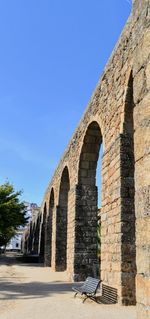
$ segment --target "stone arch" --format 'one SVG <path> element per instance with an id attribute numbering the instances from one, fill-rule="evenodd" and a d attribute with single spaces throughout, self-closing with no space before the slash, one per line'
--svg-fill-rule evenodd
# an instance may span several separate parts
<path id="1" fill-rule="evenodd" d="M 79 164 L 78 177 L 78 183 L 84 185 L 95 185 L 96 171 L 97 163 L 99 154 L 100 146 L 102 142 L 102 136 L 101 131 L 99 125 L 96 121 L 92 121 L 89 125 L 87 129 L 85 134 L 81 151 Z"/>
<path id="2" fill-rule="evenodd" d="M 53 222 L 53 218 L 55 202 L 54 192 L 54 188 L 52 187 L 49 198 L 49 210 L 46 221 L 46 230 L 45 237 L 46 235 L 45 242 L 45 266 L 51 266 L 52 258 L 52 234 Z"/>
<path id="3" fill-rule="evenodd" d="M 81 150 L 79 162 L 78 179 L 77 191 L 76 214 L 75 239 L 75 281 L 83 280 L 90 275 L 95 275 L 94 264 L 97 264 L 98 260 L 97 255 L 97 232 L 98 210 L 98 192 L 96 184 L 96 172 L 98 159 L 99 155 L 100 147 L 102 143 L 102 137 L 101 130 L 97 121 L 92 121 L 88 126 L 84 137 L 83 144 Z"/>
<path id="4" fill-rule="evenodd" d="M 47 210 L 47 206 L 46 201 L 44 205 L 43 216 L 41 228 L 41 232 L 40 243 L 40 257 L 41 261 L 44 261 L 45 249 L 45 234 L 46 222 Z"/>
<path id="5" fill-rule="evenodd" d="M 28 232 L 29 230 L 28 242 L 28 246 L 27 250 L 28 252 L 32 252 L 33 251 L 33 247 L 35 234 L 35 227 L 33 226 L 35 226 L 32 221 L 31 220 L 29 224 L 29 228 Z"/>
<path id="6" fill-rule="evenodd" d="M 38 214 L 36 221 L 34 223 L 35 226 L 33 227 L 35 228 L 33 240 L 33 250 L 34 254 L 39 254 L 40 237 L 40 233 L 41 221 L 41 214 Z"/>
<path id="7" fill-rule="evenodd" d="M 55 260 L 56 266 L 56 270 L 59 271 L 65 271 L 67 267 L 67 233 L 68 213 L 68 195 L 70 188 L 70 181 L 68 168 L 69 167 L 65 166 L 64 170 L 63 170 L 60 183 L 59 194 L 59 200 L 56 213 L 56 262 Z"/>
<path id="8" fill-rule="evenodd" d="M 135 169 L 134 146 L 134 110 L 133 87 L 133 76 L 131 70 L 130 74 L 127 87 L 125 100 L 124 113 L 123 132 L 121 136 L 121 150 L 120 154 L 121 158 L 121 186 L 122 208 L 122 224 L 121 228 L 122 236 L 121 255 L 122 263 L 121 261 L 122 281 L 122 296 L 124 304 L 134 304 L 136 301 L 135 283 L 136 271 L 136 255 L 135 232 L 135 182 L 134 173 Z"/>

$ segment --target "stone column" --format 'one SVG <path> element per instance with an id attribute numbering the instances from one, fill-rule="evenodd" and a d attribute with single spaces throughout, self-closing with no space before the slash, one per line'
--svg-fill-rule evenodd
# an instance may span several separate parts
<path id="1" fill-rule="evenodd" d="M 97 262 L 97 219 L 98 221 L 97 215 L 98 211 L 97 206 L 97 187 L 88 185 L 78 185 L 76 189 L 76 206 L 75 229 L 75 239 L 74 262 L 74 280 L 77 281 L 85 280 L 86 276 L 93 276 L 93 267 L 95 262 Z"/>
<path id="2" fill-rule="evenodd" d="M 51 265 L 51 254 L 52 238 L 52 216 L 49 215 L 49 213 L 46 220 L 45 233 L 45 249 L 44 264 L 45 266 L 50 267 Z"/>
<path id="3" fill-rule="evenodd" d="M 52 230 L 52 252 L 51 257 L 52 255 L 51 260 L 51 266 L 53 271 L 56 271 L 56 222 L 57 212 L 58 206 L 55 206 L 53 212 Z"/>
<path id="4" fill-rule="evenodd" d="M 122 303 L 126 305 L 131 305 L 136 304 L 136 291 L 135 287 L 136 267 L 136 256 L 135 233 L 135 186 L 134 173 L 135 165 L 134 152 L 133 137 L 128 134 L 120 135 L 120 150 L 121 184 L 121 231 L 122 235 L 121 242 L 121 275 L 122 297 Z"/>
<path id="5" fill-rule="evenodd" d="M 67 270 L 68 280 L 73 281 L 74 281 L 74 259 L 75 241 L 75 219 L 76 201 L 76 186 L 72 188 L 71 188 L 68 194 L 68 214 L 67 233 Z"/>
<path id="6" fill-rule="evenodd" d="M 135 225 L 133 203 L 133 199 L 132 195 L 133 191 L 133 175 L 132 177 L 133 169 L 130 170 L 131 154 L 130 145 L 124 136 L 120 135 L 107 151 L 106 150 L 103 156 L 102 171 L 102 198 L 101 221 L 101 277 L 104 283 L 110 287 L 117 289 L 118 295 L 118 302 L 121 304 L 133 304 L 135 301 L 135 282 L 134 284 L 135 276 Z"/>
<path id="7" fill-rule="evenodd" d="M 62 271 L 66 270 L 67 262 L 67 221 L 67 213 L 68 209 L 67 207 L 57 206 L 56 226 L 56 271 Z"/>
<path id="8" fill-rule="evenodd" d="M 121 164 L 120 153 L 120 135 L 109 149 L 105 150 L 102 161 L 102 197 L 101 220 L 101 278 L 104 284 L 117 289 L 119 298 L 119 302 L 121 303 L 121 245 L 122 241 L 121 224 L 121 173 L 120 168 Z"/>

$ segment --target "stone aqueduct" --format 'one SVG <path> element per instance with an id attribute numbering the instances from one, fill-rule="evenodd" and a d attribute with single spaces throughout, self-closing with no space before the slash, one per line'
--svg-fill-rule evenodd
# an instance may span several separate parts
<path id="1" fill-rule="evenodd" d="M 117 288 L 118 294 L 118 303 L 128 305 L 137 303 L 138 315 L 139 319 L 150 318 L 150 0 L 134 0 L 132 12 L 115 49 L 100 80 L 78 127 L 75 132 L 69 145 L 64 154 L 46 191 L 41 208 L 41 212 L 38 216 L 30 225 L 30 229 L 26 236 L 25 246 L 28 251 L 39 252 L 44 258 L 45 266 L 51 266 L 54 271 L 67 271 L 68 279 L 78 281 L 83 279 L 93 271 L 93 265 L 97 259 L 97 202 L 96 171 L 100 147 L 103 141 L 102 176 L 101 238 L 101 253 L 100 276 L 104 283 L 111 287 Z"/>

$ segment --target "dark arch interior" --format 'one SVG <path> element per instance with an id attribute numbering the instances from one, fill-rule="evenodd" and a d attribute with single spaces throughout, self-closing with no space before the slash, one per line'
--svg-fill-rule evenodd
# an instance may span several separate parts
<path id="1" fill-rule="evenodd" d="M 121 189 L 122 201 L 122 265 L 122 287 L 123 303 L 128 304 L 130 299 L 130 303 L 132 304 L 136 303 L 135 281 L 136 273 L 136 255 L 135 232 L 135 180 L 134 173 L 135 169 L 134 146 L 134 110 L 133 87 L 133 77 L 131 72 L 128 84 L 127 92 L 126 96 L 125 105 L 124 121 L 122 138 L 121 151 L 121 171 L 122 185 Z"/>
<path id="2" fill-rule="evenodd" d="M 52 188 L 49 202 L 49 207 L 52 208 L 54 207 L 54 189 Z"/>
<path id="3" fill-rule="evenodd" d="M 100 146 L 102 142 L 102 137 L 101 133 L 100 128 L 97 122 L 93 121 L 89 126 L 86 132 L 84 140 L 80 157 L 79 172 L 79 184 L 86 185 L 95 185 L 96 183 L 96 173 L 97 163 L 99 155 Z"/>
<path id="4" fill-rule="evenodd" d="M 44 261 L 45 249 L 45 235 L 46 221 L 47 209 L 46 202 L 44 206 L 43 218 L 41 230 L 41 234 L 40 245 L 40 257 L 42 262 Z"/>
<path id="5" fill-rule="evenodd" d="M 56 270 L 59 271 L 65 271 L 67 267 L 67 225 L 68 219 L 67 221 L 68 207 L 68 194 L 70 187 L 69 174 L 68 169 L 69 168 L 65 167 L 62 174 L 60 185 L 59 200 L 59 204 L 57 208 L 56 223 Z"/>
<path id="6" fill-rule="evenodd" d="M 129 136 L 130 140 L 132 140 L 132 145 L 133 143 L 134 127 L 133 112 L 134 108 L 133 93 L 133 79 L 132 72 L 131 72 L 128 84 L 126 96 L 125 105 L 124 123 L 123 132 L 124 134 Z"/>
<path id="7" fill-rule="evenodd" d="M 41 219 L 40 221 L 40 214 L 37 219 L 36 223 L 34 223 L 34 233 L 33 237 L 34 236 L 33 240 L 32 249 L 29 251 L 32 251 L 33 254 L 39 254 L 39 244 L 40 228 Z"/>
<path id="8" fill-rule="evenodd" d="M 85 135 L 81 152 L 79 166 L 79 168 L 77 194 L 76 224 L 76 243 L 75 252 L 76 256 L 75 265 L 76 280 L 84 280 L 87 276 L 91 275 L 95 277 L 99 277 L 100 268 L 98 256 L 98 240 L 97 236 L 98 214 L 98 190 L 96 184 L 96 174 L 97 166 L 99 155 L 100 148 L 102 141 L 102 136 L 100 128 L 97 122 L 93 121 L 88 127 Z"/>

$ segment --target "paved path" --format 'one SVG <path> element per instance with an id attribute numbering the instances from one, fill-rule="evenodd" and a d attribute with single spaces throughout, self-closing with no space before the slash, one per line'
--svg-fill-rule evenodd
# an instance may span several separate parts
<path id="1" fill-rule="evenodd" d="M 111 319 L 136 319 L 136 311 L 135 307 L 120 307 L 117 305 L 108 305 L 96 304 L 95 302 L 88 300 L 83 304 L 81 298 L 73 299 L 72 284 L 67 282 L 65 273 L 53 273 L 50 268 L 45 268 L 37 264 L 24 264 L 16 263 L 13 258 L 8 257 L 2 260 L 0 256 L 0 319 Z"/>

